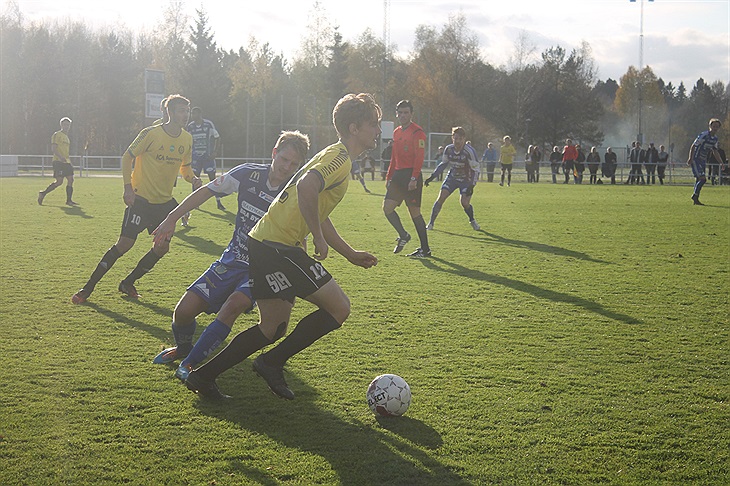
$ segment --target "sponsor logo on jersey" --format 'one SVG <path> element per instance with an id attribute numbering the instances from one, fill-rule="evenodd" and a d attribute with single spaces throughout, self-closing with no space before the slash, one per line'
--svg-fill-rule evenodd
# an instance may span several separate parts
<path id="1" fill-rule="evenodd" d="M 186 151 L 185 150 L 184 146 L 181 145 L 178 150 L 179 155 L 180 154 L 182 154 Z"/>
<path id="2" fill-rule="evenodd" d="M 253 181 L 254 182 L 258 182 L 260 179 L 260 173 L 259 171 L 256 171 L 252 172 L 249 178 L 249 180 Z"/>
<path id="3" fill-rule="evenodd" d="M 245 201 L 241 201 L 240 208 L 240 213 L 245 211 L 249 213 L 253 214 L 261 218 L 266 211 L 267 210 L 262 210 L 251 204 Z"/>
<path id="4" fill-rule="evenodd" d="M 270 203 L 273 202 L 274 198 L 275 197 L 263 191 L 260 191 L 259 193 L 259 197 L 264 200 Z"/>
<path id="5" fill-rule="evenodd" d="M 174 152 L 175 150 L 175 146 L 174 144 L 170 146 L 169 150 L 170 152 Z"/>

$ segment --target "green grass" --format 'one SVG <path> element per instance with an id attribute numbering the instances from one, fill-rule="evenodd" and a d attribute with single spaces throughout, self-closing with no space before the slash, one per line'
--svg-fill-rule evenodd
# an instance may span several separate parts
<path id="1" fill-rule="evenodd" d="M 120 178 L 84 178 L 76 181 L 77 209 L 63 207 L 63 188 L 49 195 L 41 208 L 34 198 L 50 178 L 0 179 L 0 331 L 0 484 L 392 484 L 396 485 L 521 484 L 728 484 L 730 480 L 730 341 L 729 337 L 730 187 L 705 187 L 702 208 L 691 205 L 689 186 L 640 187 L 514 184 L 510 189 L 480 183 L 472 200 L 483 232 L 472 231 L 455 195 L 447 201 L 430 237 L 435 258 L 415 261 L 392 253 L 395 234 L 381 214 L 383 183 L 369 183 L 375 195 L 366 195 L 356 182 L 332 217 L 339 231 L 353 246 L 373 252 L 381 261 L 373 270 L 358 269 L 336 254 L 324 263 L 352 299 L 352 314 L 344 326 L 289 361 L 286 377 L 298 397 L 293 403 L 277 399 L 251 370 L 249 360 L 220 377 L 219 386 L 235 398 L 221 404 L 201 401 L 174 380 L 172 368 L 150 364 L 154 354 L 173 339 L 169 330 L 172 309 L 186 287 L 220 254 L 230 238 L 234 214 L 218 212 L 212 200 L 193 215 L 190 228 L 177 233 L 171 252 L 138 284 L 142 300 L 122 299 L 115 288 L 152 244 L 147 235 L 106 274 L 87 305 L 74 306 L 68 302 L 118 235 L 123 209 Z M 364 399 L 371 378 L 385 372 L 402 375 L 412 387 L 413 403 L 405 418 L 375 419 Z M 430 186 L 424 196 L 424 212 L 428 214 L 439 187 Z M 257 313 L 239 318 L 236 329 L 243 330 L 256 321 Z M 312 311 L 310 304 L 299 302 L 292 322 Z M 179 201 L 189 191 L 186 183 L 175 189 Z M 202 326 L 213 318 L 200 316 Z"/>

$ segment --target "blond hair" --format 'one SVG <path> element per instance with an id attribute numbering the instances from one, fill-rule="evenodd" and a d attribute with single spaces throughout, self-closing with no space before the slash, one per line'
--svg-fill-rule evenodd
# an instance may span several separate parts
<path id="1" fill-rule="evenodd" d="M 352 93 L 344 96 L 338 101 L 333 110 L 333 123 L 338 135 L 342 139 L 350 136 L 349 126 L 354 123 L 358 126 L 364 122 L 369 121 L 376 117 L 379 122 L 383 114 L 380 107 L 377 104 L 373 95 L 368 93 L 352 94 Z"/>
<path id="2" fill-rule="evenodd" d="M 287 146 L 291 146 L 301 158 L 303 160 L 305 160 L 310 147 L 309 137 L 297 130 L 291 131 L 282 131 L 275 145 L 277 150 Z"/>

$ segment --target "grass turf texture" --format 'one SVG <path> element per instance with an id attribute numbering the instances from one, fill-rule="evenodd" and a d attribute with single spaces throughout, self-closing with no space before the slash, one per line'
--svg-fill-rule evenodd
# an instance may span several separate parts
<path id="1" fill-rule="evenodd" d="M 0 476 L 1 484 L 434 484 L 727 484 L 730 480 L 728 292 L 730 257 L 730 188 L 705 186 L 703 208 L 690 204 L 691 187 L 516 185 L 508 189 L 484 183 L 477 186 L 472 203 L 483 231 L 473 231 L 454 194 L 447 202 L 430 236 L 434 259 L 415 260 L 402 256 L 419 245 L 403 207 L 399 212 L 414 238 L 401 255 L 393 255 L 395 233 L 381 214 L 383 183 L 368 182 L 375 195 L 366 195 L 355 181 L 332 218 L 341 233 L 354 247 L 372 251 L 381 261 L 369 271 L 351 265 L 333 251 L 325 264 L 352 299 L 352 314 L 344 326 L 288 362 L 286 377 L 298 397 L 292 403 L 275 398 L 251 369 L 251 359 L 220 377 L 219 386 L 234 398 L 221 404 L 202 401 L 173 379 L 173 368 L 151 364 L 151 358 L 171 340 L 171 311 L 184 290 L 222 251 L 232 234 L 233 212 L 218 212 L 212 199 L 192 215 L 191 228 L 178 229 L 169 254 L 139 283 L 140 301 L 122 298 L 115 288 L 152 244 L 146 233 L 103 279 L 86 305 L 74 306 L 69 302 L 118 235 L 123 209 L 120 178 L 79 178 L 74 196 L 81 208 L 64 207 L 64 189 L 58 189 L 39 207 L 34 199 L 49 178 L 0 179 L 1 311 Z M 405 418 L 379 420 L 370 413 L 364 397 L 368 383 L 379 373 L 398 373 L 410 383 L 414 400 Z M 427 219 L 438 185 L 425 189 L 423 209 Z M 257 312 L 239 319 L 233 332 L 251 326 Z M 313 309 L 299 301 L 291 325 Z M 175 190 L 179 201 L 187 194 L 189 186 L 182 182 Z M 233 196 L 223 199 L 229 210 L 235 207 Z M 203 314 L 198 331 L 213 319 Z"/>

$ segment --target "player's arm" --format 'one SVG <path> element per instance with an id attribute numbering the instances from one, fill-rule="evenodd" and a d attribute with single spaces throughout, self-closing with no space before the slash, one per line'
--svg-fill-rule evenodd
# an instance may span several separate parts
<path id="1" fill-rule="evenodd" d="M 321 225 L 323 234 L 328 244 L 336 251 L 348 260 L 352 264 L 365 268 L 369 268 L 377 264 L 377 258 L 369 253 L 355 250 L 339 235 L 330 219 L 328 217 Z"/>
<path id="2" fill-rule="evenodd" d="M 329 247 L 322 231 L 322 227 L 319 217 L 319 194 L 324 185 L 324 181 L 318 172 L 310 170 L 296 184 L 299 209 L 307 225 L 311 234 L 314 247 L 314 259 L 323 260 L 327 257 Z"/>
<path id="3" fill-rule="evenodd" d="M 440 163 L 438 164 L 431 176 L 424 181 L 424 185 L 427 186 L 434 180 L 439 177 L 440 173 L 441 175 L 449 163 L 449 159 L 445 159 Z"/>
<path id="4" fill-rule="evenodd" d="M 178 220 L 187 213 L 197 208 L 214 195 L 212 191 L 206 186 L 199 188 L 185 198 L 176 208 L 171 211 L 163 221 L 153 232 L 154 238 L 153 240 L 155 244 L 170 240 L 174 232 Z"/>
<path id="5" fill-rule="evenodd" d="M 124 190 L 123 199 L 126 206 L 133 206 L 136 196 L 132 186 L 132 175 L 133 165 L 135 158 L 128 149 L 123 155 L 121 164 L 122 166 L 122 172 L 124 184 Z"/>

